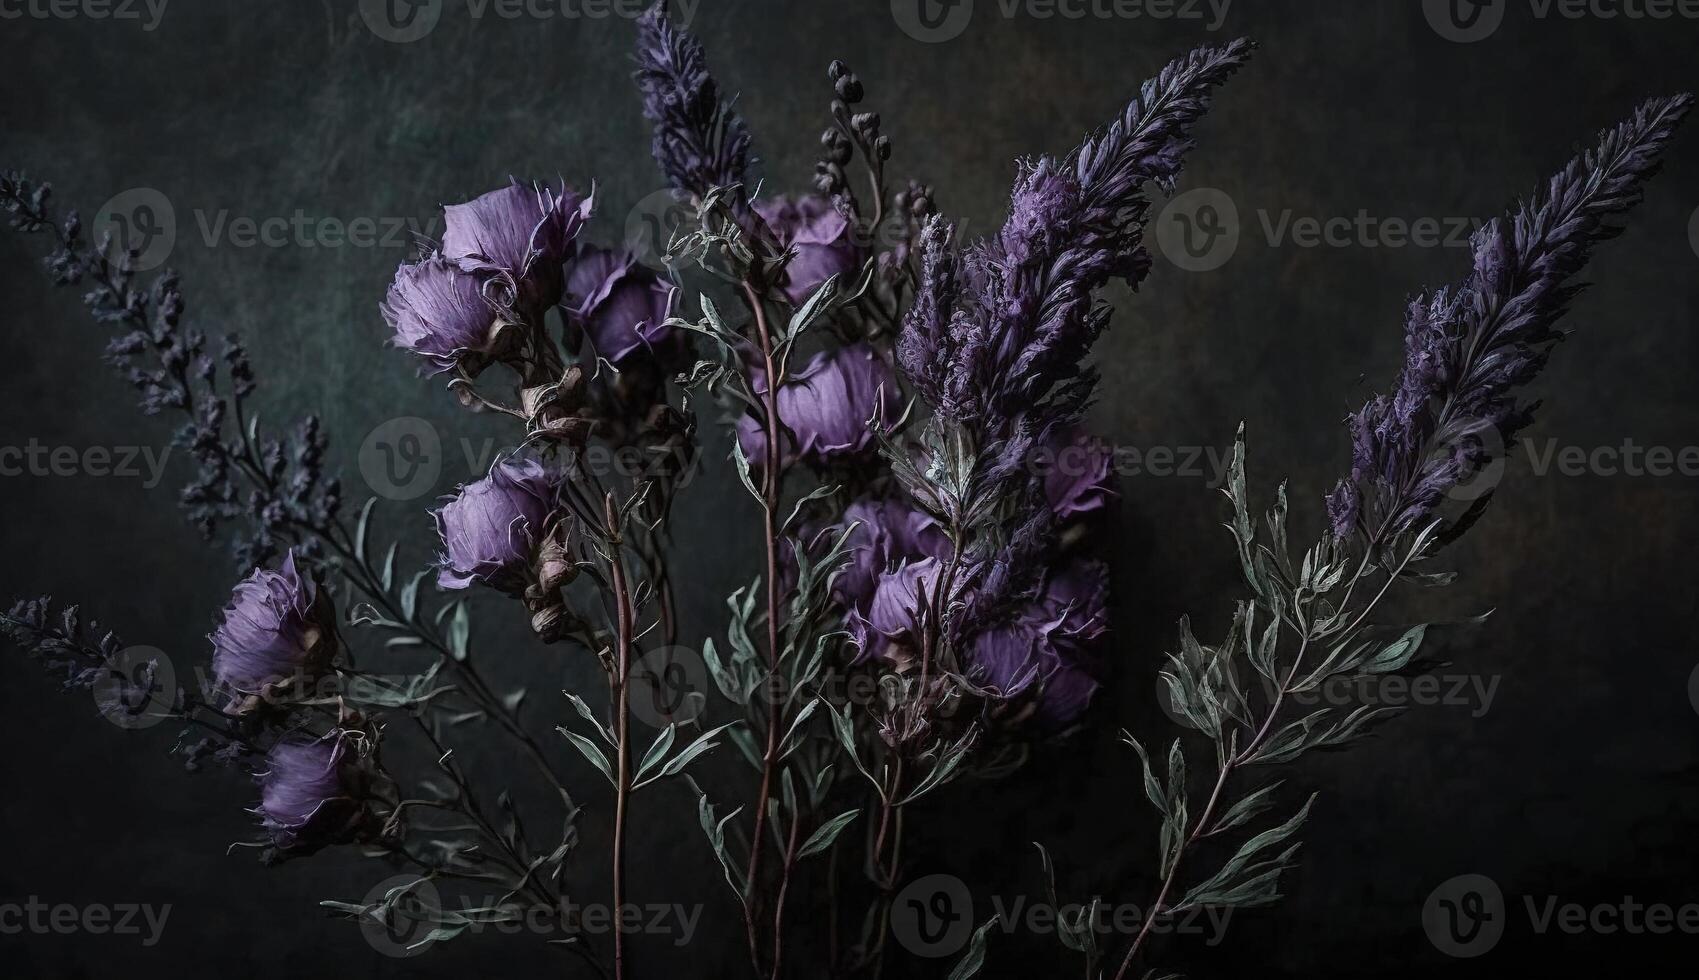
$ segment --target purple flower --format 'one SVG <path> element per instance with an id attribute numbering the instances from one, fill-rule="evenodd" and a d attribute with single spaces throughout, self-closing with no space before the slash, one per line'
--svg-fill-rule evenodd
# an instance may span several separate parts
<path id="1" fill-rule="evenodd" d="M 1080 716 L 1098 686 L 1091 674 L 1108 624 L 1108 570 L 1100 561 L 1075 561 L 1048 576 L 1037 596 L 1018 612 L 1010 622 L 983 631 L 967 640 L 965 670 L 970 680 L 1009 699 L 1031 698 L 1045 730 L 1065 728 Z"/>
<path id="2" fill-rule="evenodd" d="M 896 380 L 888 364 L 867 345 L 858 343 L 818 353 L 780 388 L 776 398 L 786 461 L 797 458 L 821 467 L 833 461 L 863 455 L 875 445 L 869 419 L 885 419 L 896 403 Z M 756 466 L 765 465 L 765 445 L 761 421 L 747 414 L 738 420 L 738 437 L 746 457 Z M 765 395 L 765 381 L 756 379 L 757 394 Z"/>
<path id="3" fill-rule="evenodd" d="M 450 370 L 469 355 L 490 353 L 493 342 L 496 313 L 483 298 L 479 281 L 442 257 L 434 255 L 420 262 L 400 265 L 380 310 L 393 332 L 392 344 L 423 357 L 436 375 Z"/>
<path id="4" fill-rule="evenodd" d="M 834 596 L 844 608 L 866 612 L 876 590 L 880 576 L 903 563 L 927 558 L 946 559 L 952 547 L 943 529 L 934 518 L 898 498 L 856 500 L 845 509 L 840 526 L 856 525 L 848 540 L 847 560 L 834 583 Z"/>
<path id="5" fill-rule="evenodd" d="M 786 266 L 781 288 L 793 305 L 801 306 L 830 276 L 850 276 L 861 265 L 861 250 L 853 243 L 850 222 L 828 199 L 807 194 L 792 201 L 784 196 L 756 201 L 753 206 L 776 236 L 779 244 L 794 253 Z"/>
<path id="6" fill-rule="evenodd" d="M 1149 208 L 1145 184 L 1171 185 L 1191 144 L 1189 130 L 1208 108 L 1210 92 L 1248 59 L 1252 45 L 1241 40 L 1219 47 L 1202 47 L 1166 66 L 1110 126 L 1088 138 L 1063 160 L 1044 158 L 1024 166 L 1014 188 L 1008 217 L 1000 234 L 960 257 L 954 252 L 952 228 L 940 218 L 931 218 L 922 236 L 922 278 L 899 344 L 899 361 L 921 395 L 940 417 L 978 435 L 983 447 L 1075 419 L 1097 380 L 1081 363 L 1107 322 L 1108 310 L 1097 301 L 1097 291 L 1117 276 L 1137 285 L 1150 266 L 1141 242 Z"/>
<path id="7" fill-rule="evenodd" d="M 663 323 L 671 313 L 671 288 L 627 251 L 616 252 L 591 246 L 582 250 L 568 277 L 563 308 L 570 325 L 586 333 L 596 354 L 617 365 L 639 351 L 670 355 L 659 359 L 669 360 L 680 337 Z"/>
<path id="8" fill-rule="evenodd" d="M 521 316 L 534 316 L 559 300 L 562 283 L 562 265 L 570 256 L 575 239 L 590 214 L 593 200 L 562 187 L 557 191 L 516 182 L 465 203 L 445 206 L 445 226 L 441 253 L 464 271 L 478 276 L 492 302 L 516 309 Z"/>
<path id="9" fill-rule="evenodd" d="M 349 741 L 360 736 L 338 730 L 317 739 L 296 733 L 275 743 L 267 754 L 267 767 L 260 775 L 262 799 L 257 811 L 276 851 L 291 855 L 308 854 L 330 844 L 346 842 L 355 836 L 365 814 L 360 787 L 363 778 L 349 756 Z"/>
<path id="10" fill-rule="evenodd" d="M 1051 510 L 1058 520 L 1065 520 L 1103 509 L 1113 494 L 1110 488 L 1111 468 L 1111 451 L 1102 441 L 1090 436 L 1083 427 L 1075 426 L 1063 432 L 1051 442 L 1049 465 L 1044 475 L 1043 492 Z"/>
<path id="11" fill-rule="evenodd" d="M 643 97 L 643 114 L 653 125 L 652 155 L 673 188 L 700 200 L 713 188 L 732 189 L 730 203 L 739 216 L 747 215 L 747 174 L 751 161 L 751 138 L 743 121 L 728 101 L 722 101 L 717 84 L 708 70 L 701 42 L 689 33 L 675 28 L 668 19 L 666 0 L 661 0 L 638 21 L 636 81 Z"/>
<path id="12" fill-rule="evenodd" d="M 439 561 L 438 586 L 447 589 L 465 589 L 477 581 L 508 592 L 521 592 L 525 573 L 544 538 L 556 510 L 558 479 L 540 463 L 532 459 L 508 458 L 497 461 L 486 478 L 466 485 L 434 513 L 443 548 Z"/>
<path id="13" fill-rule="evenodd" d="M 1641 184 L 1657 170 L 1658 156 L 1693 103 L 1690 95 L 1643 102 L 1631 119 L 1601 134 L 1599 145 L 1555 175 L 1544 190 L 1507 219 L 1494 220 L 1474 236 L 1474 269 L 1460 286 L 1413 299 L 1406 313 L 1405 361 L 1394 394 L 1374 398 L 1349 420 L 1353 438 L 1352 470 L 1326 498 L 1332 533 L 1341 540 L 1360 530 L 1375 544 L 1424 524 L 1456 488 L 1501 454 L 1517 433 L 1531 422 L 1533 406 L 1519 401 L 1519 389 L 1541 372 L 1561 334 L 1555 326 L 1580 288 L 1573 283 L 1597 244 L 1617 233 L 1608 219 L 1633 207 L 1642 195 Z M 1468 494 L 1474 503 L 1442 532 L 1441 541 L 1456 537 L 1480 515 L 1491 495 L 1491 487 Z"/>
<path id="14" fill-rule="evenodd" d="M 909 659 L 921 642 L 917 629 L 923 593 L 927 604 L 931 603 L 944 568 L 938 558 L 906 562 L 880 575 L 865 610 L 852 610 L 846 615 L 845 624 L 852 641 L 858 648 L 857 663 L 877 657 L 899 663 Z"/>
<path id="15" fill-rule="evenodd" d="M 335 649 L 334 613 L 329 594 L 321 592 L 316 583 L 298 571 L 294 550 L 290 550 L 277 570 L 258 568 L 236 586 L 219 625 L 209 638 L 213 646 L 213 674 L 219 689 L 235 695 L 259 694 L 268 684 L 280 684 L 299 675 L 310 681 L 327 667 Z"/>

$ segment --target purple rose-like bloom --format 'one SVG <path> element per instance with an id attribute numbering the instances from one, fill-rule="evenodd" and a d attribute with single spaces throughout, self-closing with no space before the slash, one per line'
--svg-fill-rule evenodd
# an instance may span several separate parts
<path id="1" fill-rule="evenodd" d="M 776 236 L 779 244 L 794 253 L 786 268 L 781 288 L 792 304 L 800 306 L 830 277 L 851 275 L 861 264 L 861 251 L 853 241 L 850 222 L 829 200 L 816 195 L 806 195 L 793 200 L 783 196 L 755 201 L 754 207 Z"/>
<path id="2" fill-rule="evenodd" d="M 840 526 L 856 525 L 847 542 L 847 559 L 834 583 L 834 596 L 844 608 L 866 612 L 876 590 L 880 576 L 903 563 L 927 558 L 946 559 L 952 548 L 944 530 L 934 518 L 899 499 L 859 499 L 845 508 Z"/>
<path id="3" fill-rule="evenodd" d="M 1075 426 L 1061 433 L 1052 443 L 1048 470 L 1044 473 L 1043 492 L 1050 509 L 1058 520 L 1066 520 L 1103 509 L 1113 494 L 1110 485 L 1112 459 L 1110 449 L 1102 441 L 1091 436 L 1081 427 Z"/>
<path id="4" fill-rule="evenodd" d="M 466 485 L 433 513 L 443 546 L 438 569 L 438 586 L 447 589 L 463 589 L 480 582 L 505 591 L 517 591 L 557 505 L 558 478 L 534 459 L 510 458 L 497 461 L 486 478 Z"/>
<path id="5" fill-rule="evenodd" d="M 479 280 L 438 254 L 417 263 L 402 263 L 379 309 L 393 332 L 392 344 L 423 357 L 436 375 L 453 369 L 467 355 L 489 352 L 496 315 L 483 297 Z"/>
<path id="6" fill-rule="evenodd" d="M 591 212 L 592 199 L 563 187 L 557 190 L 514 183 L 465 203 L 444 206 L 445 224 L 441 253 L 465 272 L 478 276 L 492 301 L 532 315 L 558 301 L 562 286 L 562 265 L 571 255 L 574 241 Z"/>
<path id="7" fill-rule="evenodd" d="M 986 630 L 968 640 L 965 668 L 969 679 L 1010 699 L 1032 695 L 1041 724 L 1048 731 L 1067 727 L 1082 714 L 1099 685 L 1091 675 L 1108 622 L 1108 583 L 1106 566 L 1097 561 L 1077 561 L 1050 575 L 1038 595 L 1005 624 Z"/>
<path id="8" fill-rule="evenodd" d="M 874 446 L 874 436 L 868 420 L 886 418 L 896 402 L 896 381 L 890 366 L 867 345 L 858 343 L 818 353 L 780 388 L 776 398 L 786 461 L 797 458 L 821 467 L 835 460 L 862 455 Z M 755 466 L 765 465 L 765 443 L 761 421 L 747 414 L 738 420 L 738 437 L 746 457 Z M 756 379 L 757 394 L 765 394 L 764 380 Z"/>
<path id="9" fill-rule="evenodd" d="M 334 651 L 334 616 L 329 595 L 320 591 L 317 584 L 298 570 L 294 550 L 289 551 L 277 570 L 258 568 L 236 586 L 219 625 L 209 638 L 213 646 L 213 674 L 219 689 L 235 694 L 258 694 L 267 684 L 281 683 L 299 674 L 309 679 L 324 671 Z"/>
<path id="10" fill-rule="evenodd" d="M 307 854 L 329 844 L 345 842 L 353 837 L 364 811 L 358 785 L 361 780 L 348 755 L 349 732 L 335 731 L 320 738 L 292 734 L 274 744 L 267 754 L 267 767 L 260 775 L 262 799 L 257 811 L 275 849 L 291 854 Z"/>
<path id="11" fill-rule="evenodd" d="M 853 609 L 845 616 L 845 626 L 858 650 L 857 663 L 874 658 L 899 659 L 918 646 L 920 639 L 917 627 L 923 592 L 927 603 L 931 602 L 945 567 L 937 558 L 929 558 L 907 562 L 879 575 L 865 610 Z"/>
<path id="12" fill-rule="evenodd" d="M 638 352 L 649 351 L 663 361 L 674 359 L 680 344 L 677 332 L 663 325 L 672 311 L 672 288 L 627 250 L 618 252 L 587 245 L 574 262 L 566 284 L 566 297 L 562 305 L 569 324 L 585 333 L 597 354 L 617 366 Z"/>

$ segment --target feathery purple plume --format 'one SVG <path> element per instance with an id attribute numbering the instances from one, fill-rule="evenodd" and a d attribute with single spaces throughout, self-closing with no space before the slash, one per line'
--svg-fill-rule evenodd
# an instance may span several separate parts
<path id="1" fill-rule="evenodd" d="M 899 357 L 916 388 L 941 416 L 996 441 L 1073 419 L 1089 397 L 1096 375 L 1080 364 L 1107 323 L 1109 312 L 1095 294 L 1115 276 L 1136 285 L 1150 268 L 1141 242 L 1150 203 L 1143 186 L 1150 180 L 1168 188 L 1177 179 L 1183 154 L 1191 147 L 1190 128 L 1208 108 L 1210 91 L 1246 62 L 1254 46 L 1242 38 L 1224 46 L 1200 48 L 1166 66 L 1106 129 L 1092 136 L 1062 160 L 1045 157 L 1022 166 L 1002 233 L 958 258 L 951 252 L 951 229 L 936 217 L 929 222 L 922 239 L 922 279 L 899 346 Z"/>
<path id="2" fill-rule="evenodd" d="M 1553 328 L 1585 285 L 1573 282 L 1597 245 L 1620 232 L 1606 220 L 1637 205 L 1643 182 L 1656 172 L 1660 152 L 1693 103 L 1689 95 L 1645 101 L 1630 119 L 1602 133 L 1599 144 L 1552 177 L 1545 189 L 1505 219 L 1496 219 L 1474 235 L 1474 271 L 1459 285 L 1413 299 L 1407 310 L 1405 363 L 1392 396 L 1378 395 L 1348 420 L 1353 434 L 1352 471 L 1326 498 L 1332 532 L 1342 540 L 1359 527 L 1375 543 L 1415 527 L 1486 464 L 1503 455 L 1505 445 L 1531 421 L 1536 404 L 1519 402 L 1517 390 L 1537 376 L 1563 333 Z M 1476 519 L 1492 495 L 1488 487 L 1445 533 L 1452 538 Z"/>
<path id="3" fill-rule="evenodd" d="M 747 206 L 747 173 L 751 160 L 751 136 L 729 101 L 722 101 L 717 84 L 708 70 L 702 43 L 691 34 L 675 27 L 667 17 L 667 2 L 661 0 L 639 19 L 635 79 L 643 97 L 643 113 L 654 125 L 652 154 L 674 189 L 700 199 L 712 189 L 738 187 L 730 199 L 740 215 Z"/>

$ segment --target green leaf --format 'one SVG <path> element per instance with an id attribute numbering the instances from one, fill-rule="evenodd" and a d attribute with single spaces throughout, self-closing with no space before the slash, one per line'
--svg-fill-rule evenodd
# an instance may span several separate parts
<path id="1" fill-rule="evenodd" d="M 469 653 L 468 648 L 470 632 L 470 615 L 465 600 L 457 603 L 449 625 L 448 642 L 450 653 L 457 661 L 464 662 L 468 659 Z"/>
<path id="2" fill-rule="evenodd" d="M 556 730 L 570 741 L 608 780 L 611 785 L 617 785 L 612 766 L 609 761 L 597 745 L 587 738 L 562 726 L 558 726 Z"/>
<path id="3" fill-rule="evenodd" d="M 847 811 L 829 820 L 815 831 L 807 840 L 797 854 L 799 859 L 821 852 L 830 847 L 843 830 L 860 814 L 860 808 Z"/>
<path id="4" fill-rule="evenodd" d="M 974 932 L 967 951 L 950 972 L 947 980 L 968 980 L 976 975 L 984 964 L 988 933 L 997 921 L 995 917 L 987 921 Z"/>

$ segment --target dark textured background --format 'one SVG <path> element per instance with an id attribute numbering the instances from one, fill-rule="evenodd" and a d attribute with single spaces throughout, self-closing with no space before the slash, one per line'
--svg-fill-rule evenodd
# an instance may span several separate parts
<path id="1" fill-rule="evenodd" d="M 1461 248 L 1274 247 L 1254 215 L 1488 216 L 1560 164 L 1575 146 L 1648 95 L 1694 88 L 1699 21 L 1538 17 L 1514 1 L 1493 38 L 1462 45 L 1438 37 L 1417 2 L 1235 2 L 1217 35 L 1196 20 L 999 18 L 988 0 L 959 39 L 924 45 L 901 33 L 886 3 L 706 2 L 694 23 L 753 128 L 770 187 L 800 188 L 810 171 L 834 56 L 858 69 L 897 146 L 894 169 L 933 181 L 945 208 L 982 232 L 1000 218 L 1014 157 L 1066 148 L 1121 107 L 1136 82 L 1191 45 L 1243 32 L 1264 46 L 1204 124 L 1185 187 L 1218 187 L 1236 200 L 1246 228 L 1224 268 L 1188 274 L 1161 260 L 1144 294 L 1110 290 L 1118 318 L 1097 352 L 1107 378 L 1094 423 L 1121 446 L 1228 445 L 1237 420 L 1249 419 L 1255 486 L 1289 474 L 1307 532 L 1319 524 L 1318 495 L 1346 460 L 1339 418 L 1396 370 L 1401 300 L 1419 285 L 1454 279 L 1468 264 Z M 1534 934 L 1521 902 L 1698 902 L 1699 770 L 1695 750 L 1692 547 L 1699 523 L 1691 477 L 1538 476 L 1517 461 L 1490 516 L 1453 556 L 1465 577 L 1443 600 L 1457 614 L 1497 606 L 1493 621 L 1446 651 L 1458 670 L 1501 679 L 1491 711 L 1421 708 L 1347 754 L 1312 759 L 1290 774 L 1294 789 L 1321 791 L 1285 903 L 1235 918 L 1224 945 L 1171 944 L 1169 962 L 1205 976 L 1577 975 L 1626 960 L 1692 949 L 1693 937 Z M 90 211 L 121 188 L 156 187 L 173 203 L 180 231 L 174 253 L 197 325 L 249 338 L 270 418 L 319 411 L 357 497 L 356 446 L 383 419 L 417 413 L 453 434 L 490 435 L 388 351 L 376 304 L 403 249 L 207 246 L 194 215 L 427 216 L 517 174 L 599 180 L 609 241 L 630 205 L 657 187 L 627 65 L 629 20 L 471 20 L 457 1 L 426 40 L 389 44 L 368 33 L 349 2 L 171 2 L 158 29 L 90 19 L 0 19 L 0 162 L 53 180 L 60 202 Z M 373 954 L 355 930 L 316 912 L 320 897 L 355 898 L 387 872 L 326 857 L 267 871 L 226 843 L 248 838 L 251 788 L 229 775 L 186 776 L 166 755 L 167 729 L 126 735 L 15 656 L 0 671 L 0 725 L 7 779 L 0 806 L 0 901 L 172 903 L 158 947 L 119 937 L 0 936 L 0 969 L 17 976 L 559 975 L 562 959 L 526 943 L 477 938 L 401 964 Z M 1127 478 L 1108 545 L 1116 566 L 1116 675 L 1086 734 L 1003 783 L 953 788 L 913 823 L 916 871 L 952 871 L 984 895 L 1039 894 L 1035 839 L 1056 854 L 1066 892 L 1146 900 L 1155 835 L 1119 725 L 1165 740 L 1172 729 L 1154 708 L 1154 667 L 1183 611 L 1217 634 L 1239 588 L 1215 493 L 1199 477 Z M 1694 325 L 1699 265 L 1688 227 L 1699 199 L 1699 137 L 1685 132 L 1624 237 L 1606 248 L 1539 393 L 1548 400 L 1532 435 L 1579 447 L 1699 443 Z M 236 571 L 187 531 L 172 502 L 182 460 L 164 485 L 86 477 L 5 477 L 0 594 L 52 592 L 83 601 L 126 635 L 193 665 Z M 102 332 L 34 267 L 40 241 L 0 234 L 0 445 L 163 446 L 169 425 L 134 414 L 128 389 L 99 364 Z M 644 975 L 738 976 L 742 938 L 682 788 L 647 795 L 634 832 L 634 897 L 710 903 L 703 933 L 687 955 L 639 945 Z M 717 467 L 689 495 L 679 526 L 687 636 L 722 630 L 719 596 L 755 570 L 754 514 Z M 1420 910 L 1435 885 L 1463 872 L 1490 875 L 1511 904 L 1507 939 L 1481 960 L 1449 960 L 1426 939 Z M 562 664 L 510 632 L 483 655 L 506 680 L 531 683 L 538 732 L 559 716 L 556 685 L 597 686 L 585 662 Z M 573 867 L 588 898 L 600 896 L 606 801 L 583 766 L 559 750 L 589 806 L 587 844 Z M 998 939 L 996 977 L 1077 972 L 1048 937 Z M 386 510 L 390 527 L 423 529 L 416 507 Z M 487 625 L 511 608 L 481 602 Z"/>

